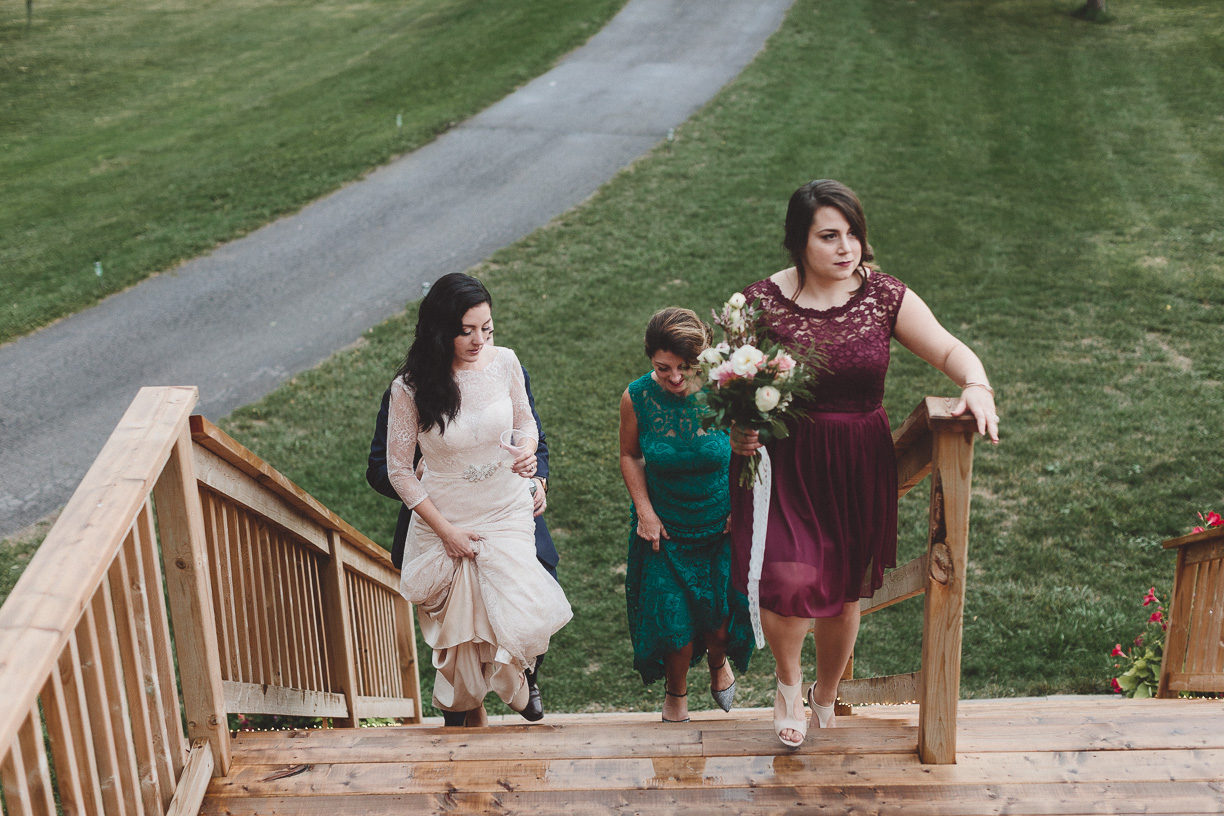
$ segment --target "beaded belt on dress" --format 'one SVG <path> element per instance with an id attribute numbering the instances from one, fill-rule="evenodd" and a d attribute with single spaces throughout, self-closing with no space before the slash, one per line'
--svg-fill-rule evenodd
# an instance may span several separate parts
<path id="1" fill-rule="evenodd" d="M 461 474 L 463 479 L 470 482 L 476 482 L 481 481 L 493 475 L 501 466 L 503 462 L 499 461 L 498 462 L 488 463 L 480 465 L 470 465 Z"/>
<path id="2" fill-rule="evenodd" d="M 461 478 L 469 482 L 477 482 L 485 480 L 495 474 L 506 463 L 504 459 L 483 464 L 469 465 L 462 469 L 446 469 L 439 467 L 431 467 L 427 466 L 426 470 L 429 475 L 434 478 L 452 479 Z"/>

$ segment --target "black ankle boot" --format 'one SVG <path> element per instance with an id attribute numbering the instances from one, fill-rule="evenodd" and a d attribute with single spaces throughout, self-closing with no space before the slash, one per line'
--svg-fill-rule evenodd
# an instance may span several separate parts
<path id="1" fill-rule="evenodd" d="M 539 666 L 537 661 L 537 668 L 533 670 L 525 670 L 525 676 L 529 691 L 529 697 L 526 705 L 519 713 L 530 722 L 536 722 L 542 719 L 544 715 L 541 695 L 537 681 Z"/>

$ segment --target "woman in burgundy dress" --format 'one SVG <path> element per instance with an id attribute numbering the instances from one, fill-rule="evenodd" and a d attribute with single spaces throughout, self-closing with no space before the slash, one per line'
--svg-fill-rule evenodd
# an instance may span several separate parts
<path id="1" fill-rule="evenodd" d="M 831 727 L 838 684 L 855 645 L 860 619 L 859 599 L 871 596 L 881 585 L 884 569 L 895 566 L 897 479 L 892 437 L 882 400 L 892 338 L 947 375 L 963 389 L 955 414 L 972 413 L 979 432 L 998 443 L 998 418 L 989 381 L 979 357 L 942 327 L 925 303 L 902 282 L 875 269 L 862 206 L 852 190 L 833 180 L 816 180 L 796 190 L 789 202 L 783 243 L 794 265 L 748 287 L 742 292 L 759 309 L 774 339 L 799 352 L 817 350 L 825 359 L 808 420 L 793 425 L 790 437 L 768 444 L 773 474 L 760 585 L 761 624 L 778 666 L 773 725 L 781 741 L 789 747 L 799 747 L 809 727 L 801 696 L 801 649 L 808 630 L 814 628 L 817 661 L 816 680 L 806 694 L 818 728 Z M 747 593 L 753 522 L 751 489 L 732 489 L 733 585 Z M 755 432 L 732 431 L 732 451 L 745 457 L 761 446 Z M 733 470 L 744 461 L 733 456 Z"/>

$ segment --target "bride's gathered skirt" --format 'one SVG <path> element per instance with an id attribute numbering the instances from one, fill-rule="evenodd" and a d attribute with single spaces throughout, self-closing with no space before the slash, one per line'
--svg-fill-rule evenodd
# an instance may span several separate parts
<path id="1" fill-rule="evenodd" d="M 422 481 L 433 501 L 453 525 L 482 534 L 475 558 L 450 558 L 434 530 L 415 516 L 409 529 L 400 592 L 418 607 L 418 622 L 425 640 L 433 650 L 435 706 L 457 712 L 478 707 L 490 690 L 514 708 L 521 708 L 526 699 L 523 673 L 548 649 L 550 638 L 572 618 L 572 611 L 561 588 L 536 559 L 532 503 L 527 480 L 511 472 L 507 455 L 491 473 L 474 480 L 480 469 L 451 473 L 428 471 Z"/>

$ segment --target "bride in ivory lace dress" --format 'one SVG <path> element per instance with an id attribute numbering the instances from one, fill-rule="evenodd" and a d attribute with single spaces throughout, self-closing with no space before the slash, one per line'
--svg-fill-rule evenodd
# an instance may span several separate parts
<path id="1" fill-rule="evenodd" d="M 550 637 L 570 620 L 573 613 L 559 585 L 537 561 L 529 478 L 535 473 L 535 424 L 526 393 L 521 366 L 512 350 L 492 345 L 491 297 L 479 280 L 458 272 L 440 278 L 421 304 L 414 342 L 392 386 L 388 430 L 388 476 L 407 506 L 415 511 L 408 532 L 399 592 L 418 607 L 421 631 L 434 652 L 434 706 L 447 711 L 464 711 L 481 716 L 484 697 L 491 691 L 530 720 L 541 716 L 526 710 L 530 691 L 524 674 L 548 648 Z M 516 454 L 498 444 L 502 432 L 514 428 L 529 437 Z M 412 463 L 418 444 L 424 465 L 419 479 Z"/>

